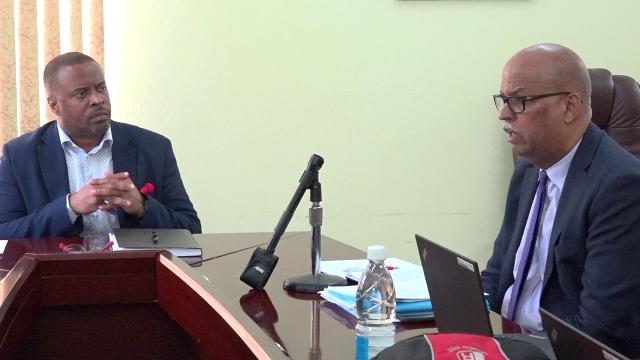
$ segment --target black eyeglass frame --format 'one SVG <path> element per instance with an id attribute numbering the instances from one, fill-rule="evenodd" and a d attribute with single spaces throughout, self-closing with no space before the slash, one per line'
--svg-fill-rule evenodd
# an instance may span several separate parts
<path id="1" fill-rule="evenodd" d="M 542 94 L 537 95 L 515 96 L 506 96 L 499 94 L 493 95 L 494 104 L 500 112 L 506 104 L 512 112 L 516 114 L 523 113 L 526 109 L 526 102 L 548 97 L 560 95 L 567 95 L 572 93 L 564 91 L 562 92 L 558 92 Z M 522 101 L 522 111 L 515 111 L 512 107 L 509 102 L 510 99 L 516 99 Z M 502 104 L 499 104 L 497 99 L 502 99 Z"/>

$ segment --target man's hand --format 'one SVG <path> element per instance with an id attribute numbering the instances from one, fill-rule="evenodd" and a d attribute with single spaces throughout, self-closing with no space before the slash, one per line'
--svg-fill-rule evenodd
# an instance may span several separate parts
<path id="1" fill-rule="evenodd" d="M 97 191 L 96 187 L 88 184 L 76 192 L 71 194 L 69 198 L 69 205 L 75 214 L 84 215 L 90 214 L 96 211 L 99 207 L 105 203 L 105 199 L 97 194 Z"/>
<path id="2" fill-rule="evenodd" d="M 115 209 L 120 207 L 128 214 L 138 217 L 142 217 L 144 210 L 144 199 L 129 177 L 129 173 L 125 172 L 114 174 L 106 172 L 104 178 L 90 180 L 85 187 L 70 196 L 70 205 L 73 211 L 79 214 L 89 214 L 99 209 L 105 211 L 115 211 Z"/>

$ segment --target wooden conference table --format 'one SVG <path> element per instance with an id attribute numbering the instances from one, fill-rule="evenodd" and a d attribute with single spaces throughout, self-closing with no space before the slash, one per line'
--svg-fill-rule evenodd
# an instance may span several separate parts
<path id="1" fill-rule="evenodd" d="M 47 254 L 32 259 L 30 254 L 14 266 L 23 253 L 55 253 L 60 239 L 19 241 L 8 245 L 0 261 L 0 268 L 7 269 L 15 267 L 0 283 L 0 333 L 3 337 L 0 350 L 18 348 L 18 357 L 30 355 L 40 344 L 49 340 L 48 331 L 55 332 L 61 338 L 50 343 L 51 349 L 78 347 L 88 343 L 82 335 L 99 336 L 95 331 L 127 331 L 128 337 L 140 336 L 131 347 L 150 358 L 209 358 L 218 354 L 222 358 L 321 359 L 349 359 L 355 357 L 355 318 L 316 295 L 290 293 L 281 288 L 285 278 L 311 273 L 310 232 L 285 233 L 275 251 L 280 260 L 264 290 L 256 292 L 238 279 L 254 249 L 249 249 L 230 254 L 234 251 L 254 246 L 264 247 L 271 233 L 195 234 L 206 258 L 221 256 L 192 267 L 168 254 L 128 255 L 132 253 L 89 253 L 77 255 Z M 322 255 L 323 260 L 363 258 L 365 252 L 323 236 Z M 78 317 L 78 303 L 95 302 L 97 295 L 92 297 L 91 293 L 100 293 L 98 301 L 103 304 L 98 311 L 93 308 L 81 308 L 89 321 L 102 322 L 99 330 L 69 324 L 68 337 L 61 328 L 71 312 Z M 395 342 L 420 334 L 438 332 L 433 322 L 412 324 L 398 324 Z M 43 285 L 25 295 L 14 294 L 30 272 L 36 273 Z M 54 309 L 43 313 L 32 313 L 21 321 L 7 319 L 10 315 L 18 319 L 24 318 L 12 303 L 25 298 L 20 308 Z M 491 313 L 495 333 L 514 331 L 500 317 Z M 123 257 L 136 264 L 133 268 L 112 267 L 103 265 L 119 261 L 124 264 Z M 116 354 L 117 341 L 101 355 L 92 358 L 113 358 Z M 83 264 L 61 270 L 59 265 L 72 257 Z M 178 355 L 181 344 L 194 349 L 188 356 Z M 107 304 L 136 302 L 147 304 L 143 310 L 137 304 L 112 306 Z M 26 344 L 15 338 L 15 333 L 32 338 Z M 176 321 L 185 328 L 191 339 L 180 330 L 174 329 Z M 109 321 L 122 316 L 123 322 L 110 325 Z M 61 306 L 74 301 L 74 309 Z M 70 340 L 73 335 L 76 331 L 81 338 Z M 105 286 L 94 286 L 96 279 Z M 96 341 L 92 346 L 96 350 L 100 343 Z M 160 351 L 154 344 L 163 344 Z M 84 272 L 94 275 L 81 277 Z M 67 340 L 70 345 L 61 346 Z M 33 318 L 39 319 L 35 326 Z"/>

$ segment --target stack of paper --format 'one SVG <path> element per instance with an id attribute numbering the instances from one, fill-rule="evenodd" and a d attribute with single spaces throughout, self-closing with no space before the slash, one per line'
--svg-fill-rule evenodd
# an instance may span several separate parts
<path id="1" fill-rule="evenodd" d="M 385 264 L 389 267 L 396 292 L 396 318 L 401 321 L 420 321 L 434 318 L 422 267 L 396 258 L 385 259 Z M 353 260 L 321 261 L 321 272 L 341 276 L 357 282 L 369 261 L 365 259 Z M 330 287 L 319 293 L 323 298 L 336 304 L 355 316 L 356 312 L 356 295 L 357 285 L 352 286 Z"/>

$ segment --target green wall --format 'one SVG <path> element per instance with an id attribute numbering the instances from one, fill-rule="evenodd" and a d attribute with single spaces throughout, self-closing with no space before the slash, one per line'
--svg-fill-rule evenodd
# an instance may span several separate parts
<path id="1" fill-rule="evenodd" d="M 606 1 L 569 0 L 459 1 L 343 0 L 227 0 L 223 1 L 105 0 L 106 74 L 111 93 L 114 119 L 153 129 L 171 138 L 186 186 L 202 220 L 205 232 L 271 231 L 290 198 L 311 153 L 319 153 L 326 159 L 320 174 L 324 199 L 324 234 L 363 249 L 374 242 L 386 245 L 390 255 L 417 260 L 413 233 L 421 233 L 485 263 L 500 224 L 512 163 L 490 95 L 498 91 L 502 66 L 515 51 L 538 42 L 559 42 L 579 52 L 589 67 L 601 67 L 640 78 L 638 34 L 635 24 L 640 7 L 636 0 Z M 307 230 L 308 197 L 304 198 L 289 228 L 293 230 Z"/>

